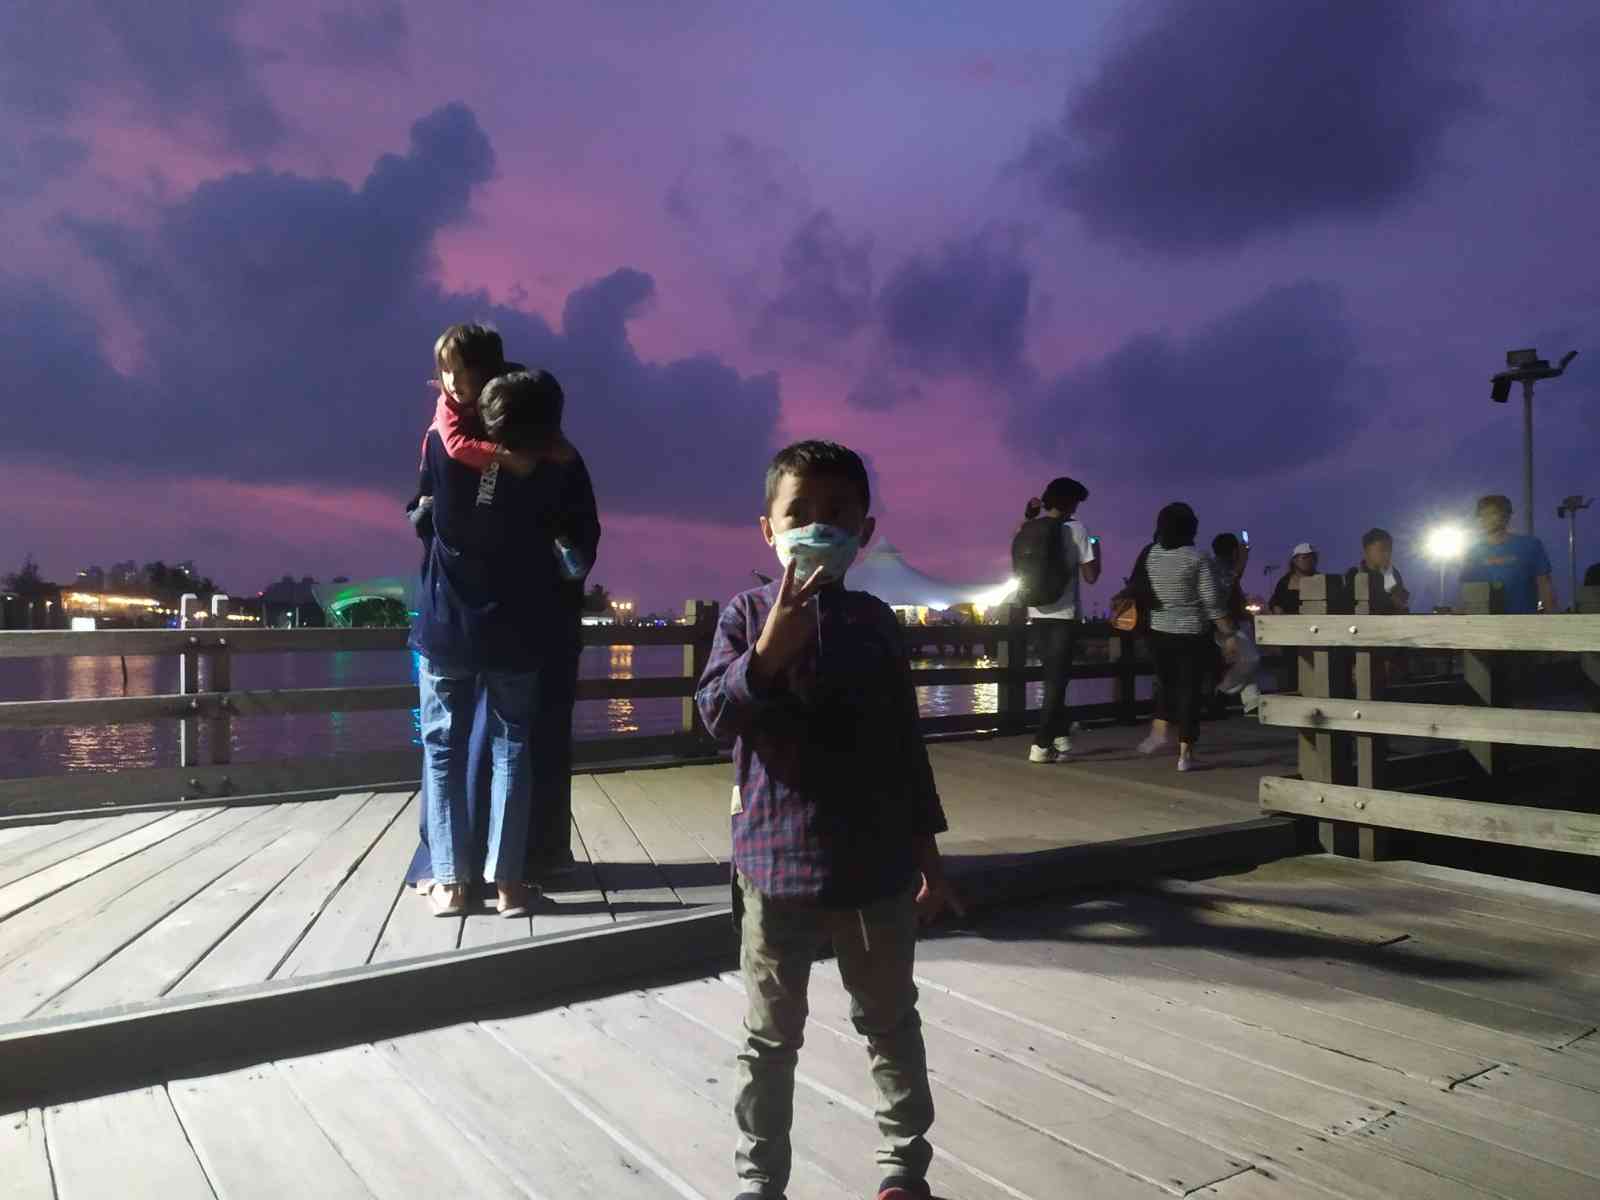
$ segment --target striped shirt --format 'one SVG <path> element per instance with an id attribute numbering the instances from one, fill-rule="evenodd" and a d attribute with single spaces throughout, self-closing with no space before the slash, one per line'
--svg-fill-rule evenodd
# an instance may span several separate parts
<path id="1" fill-rule="evenodd" d="M 1191 545 L 1167 551 L 1156 544 L 1150 548 L 1147 559 L 1148 576 L 1157 601 L 1151 613 L 1151 629 L 1158 632 L 1177 634 L 1199 634 L 1207 632 L 1211 622 L 1227 617 L 1226 592 L 1218 580 L 1210 560 L 1202 555 Z"/>

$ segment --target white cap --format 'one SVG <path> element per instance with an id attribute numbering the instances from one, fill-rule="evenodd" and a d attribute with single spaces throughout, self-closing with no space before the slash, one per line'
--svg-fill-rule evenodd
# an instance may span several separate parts
<path id="1" fill-rule="evenodd" d="M 1291 552 L 1291 556 L 1297 556 L 1318 553 L 1314 545 L 1308 542 L 1301 542 L 1296 545 Z"/>

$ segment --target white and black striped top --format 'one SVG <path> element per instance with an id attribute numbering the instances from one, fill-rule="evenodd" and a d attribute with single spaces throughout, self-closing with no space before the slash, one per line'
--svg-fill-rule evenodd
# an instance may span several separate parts
<path id="1" fill-rule="evenodd" d="M 1212 622 L 1226 616 L 1226 591 L 1217 579 L 1210 559 L 1203 556 L 1191 545 L 1167 551 L 1157 545 L 1150 548 L 1147 559 L 1149 579 L 1158 602 L 1151 613 L 1150 627 L 1154 631 L 1177 634 L 1200 634 L 1208 631 Z"/>

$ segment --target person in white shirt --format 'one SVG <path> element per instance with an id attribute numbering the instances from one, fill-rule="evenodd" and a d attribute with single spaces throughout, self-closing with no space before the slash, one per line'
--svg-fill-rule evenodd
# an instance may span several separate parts
<path id="1" fill-rule="evenodd" d="M 1047 763 L 1065 760 L 1071 751 L 1071 716 L 1066 701 L 1071 674 L 1073 653 L 1083 613 L 1080 583 L 1095 584 L 1101 573 L 1098 539 L 1091 537 L 1083 523 L 1075 518 L 1078 508 L 1089 496 L 1088 488 L 1074 479 L 1060 476 L 1049 483 L 1040 496 L 1027 502 L 1025 520 L 1044 518 L 1058 521 L 1068 580 L 1058 600 L 1029 609 L 1037 649 L 1044 669 L 1044 691 L 1040 725 L 1029 751 L 1030 762 Z"/>

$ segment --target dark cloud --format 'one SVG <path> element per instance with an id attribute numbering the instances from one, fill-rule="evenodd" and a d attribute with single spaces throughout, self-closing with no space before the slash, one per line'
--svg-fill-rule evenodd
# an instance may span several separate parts
<path id="1" fill-rule="evenodd" d="M 893 360 L 900 366 L 929 374 L 957 371 L 992 379 L 1015 378 L 1025 367 L 1023 356 L 1032 280 L 1030 271 L 1020 258 L 1019 238 L 1011 231 L 995 230 L 948 241 L 937 254 L 914 256 L 899 267 L 885 284 L 877 301 L 882 331 Z"/>
<path id="2" fill-rule="evenodd" d="M 827 210 L 818 210 L 805 220 L 785 244 L 780 259 L 781 278 L 776 294 L 764 304 L 751 334 L 754 345 L 764 349 L 787 348 L 803 352 L 851 337 L 870 321 L 872 300 L 871 237 L 850 238 Z"/>
<path id="3" fill-rule="evenodd" d="M 589 459 L 603 503 L 613 510 L 727 521 L 730 475 L 757 491 L 780 411 L 776 377 L 744 376 L 708 354 L 659 363 L 642 360 L 629 341 L 627 324 L 655 294 L 650 276 L 624 268 L 571 294 L 558 332 L 536 315 L 491 303 L 484 294 L 444 292 L 434 281 L 433 238 L 467 213 L 472 189 L 492 174 L 495 153 L 469 110 L 453 104 L 416 122 L 407 154 L 383 156 L 359 189 L 337 180 L 255 171 L 212 181 L 164 211 L 149 232 L 106 223 L 68 223 L 81 246 L 105 271 L 142 341 L 143 362 L 133 379 L 116 375 L 98 348 L 98 332 L 78 307 L 33 283 L 0 277 L 8 319 L 0 345 L 0 372 L 24 394 L 61 399 L 25 407 L 7 424 L 7 453 L 49 456 L 76 465 L 119 464 L 145 473 L 408 490 L 433 400 L 425 382 L 433 339 L 450 322 L 482 318 L 498 325 L 513 356 L 553 369 L 569 393 L 568 428 Z"/>
<path id="4" fill-rule="evenodd" d="M 1169 0 L 1149 25 L 1119 45 L 1093 82 L 1072 100 L 1059 124 L 1034 136 L 1020 164 L 1050 199 L 1080 216 L 1092 231 L 1167 253 L 1191 253 L 1234 246 L 1251 238 L 1321 219 L 1369 216 L 1412 196 L 1428 181 L 1447 129 L 1479 104 L 1477 88 L 1454 77 L 1453 33 L 1445 6 L 1362 0 L 1300 4 L 1264 4 L 1238 0 Z"/>
<path id="5" fill-rule="evenodd" d="M 891 371 L 879 367 L 870 370 L 857 386 L 851 390 L 847 397 L 847 404 L 859 410 L 876 412 L 889 411 L 904 403 L 919 400 L 923 394 L 920 386 Z"/>
<path id="6" fill-rule="evenodd" d="M 45 135 L 11 141 L 0 133 L 0 198 L 24 199 L 35 194 L 50 183 L 71 174 L 87 161 L 89 150 L 87 143 L 79 139 L 56 135 Z"/>
<path id="7" fill-rule="evenodd" d="M 247 53 L 231 27 L 239 4 L 222 0 L 198 4 L 185 0 L 148 0 L 136 4 L 118 0 L 10 0 L 0 8 L 0 102 L 29 118 L 64 118 L 95 98 L 107 98 L 168 126 L 199 124 L 212 130 L 230 150 L 249 153 L 268 149 L 283 139 L 284 121 L 264 91 Z"/>
<path id="8" fill-rule="evenodd" d="M 1156 485 L 1262 478 L 1278 472 L 1300 471 L 1349 445 L 1386 401 L 1383 377 L 1358 359 L 1356 334 L 1347 319 L 1340 290 L 1326 283 L 1306 281 L 1273 289 L 1182 339 L 1156 333 L 1137 335 L 1101 359 L 1016 395 L 1007 427 L 1009 443 L 1036 460 L 1143 481 Z"/>
<path id="9" fill-rule="evenodd" d="M 809 189 L 801 169 L 780 149 L 738 133 L 726 133 L 714 152 L 691 163 L 665 194 L 664 208 L 671 217 L 690 229 L 724 236 L 731 227 L 774 232 L 809 208 Z"/>

